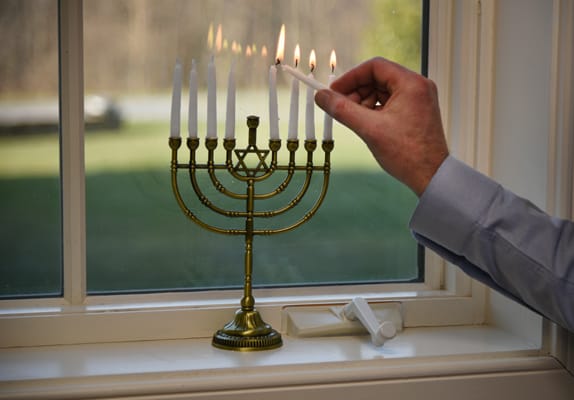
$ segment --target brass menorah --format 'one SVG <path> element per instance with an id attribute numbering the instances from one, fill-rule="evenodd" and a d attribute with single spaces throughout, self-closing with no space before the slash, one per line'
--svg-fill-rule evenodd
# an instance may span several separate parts
<path id="1" fill-rule="evenodd" d="M 255 307 L 255 301 L 252 291 L 253 251 L 253 240 L 255 235 L 272 235 L 292 231 L 311 219 L 323 202 L 328 188 L 330 169 L 330 154 L 334 147 L 334 140 L 323 141 L 324 163 L 317 167 L 313 162 L 313 154 L 317 147 L 317 140 L 305 140 L 304 145 L 307 155 L 306 165 L 297 165 L 296 158 L 299 142 L 295 139 L 288 139 L 286 144 L 289 155 L 288 165 L 279 165 L 278 160 L 278 153 L 281 147 L 281 139 L 269 139 L 269 149 L 261 150 L 256 145 L 256 134 L 260 119 L 256 116 L 250 116 L 246 118 L 249 131 L 248 146 L 244 149 L 236 149 L 236 139 L 223 138 L 223 146 L 226 152 L 225 163 L 219 164 L 214 161 L 214 152 L 218 144 L 218 138 L 206 138 L 207 163 L 196 162 L 196 153 L 200 145 L 199 138 L 187 138 L 187 144 L 190 154 L 189 163 L 179 163 L 177 155 L 182 142 L 182 138 L 169 138 L 169 144 L 171 151 L 171 180 L 173 192 L 180 207 L 186 216 L 201 227 L 213 232 L 229 235 L 243 235 L 245 239 L 245 271 L 241 309 L 237 310 L 234 319 L 214 334 L 212 343 L 215 347 L 232 350 L 262 350 L 276 348 L 282 345 L 281 335 L 262 319 Z M 211 211 L 229 218 L 241 218 L 245 220 L 245 229 L 230 229 L 214 226 L 205 222 L 189 209 L 180 193 L 177 174 L 181 169 L 189 171 L 191 185 L 201 204 Z M 322 171 L 322 188 L 313 206 L 299 219 L 281 228 L 267 229 L 256 229 L 255 222 L 259 219 L 269 219 L 292 210 L 302 199 L 308 191 L 314 171 Z M 214 204 L 204 193 L 198 182 L 197 174 L 200 169 L 206 171 L 212 184 L 217 191 L 228 197 L 245 203 L 245 211 L 226 210 Z M 295 174 L 304 171 L 305 178 L 297 194 L 282 206 L 273 210 L 258 210 L 255 205 L 257 201 L 271 198 L 285 191 Z M 226 188 L 215 173 L 220 170 L 225 170 L 235 179 L 246 184 L 246 193 L 237 193 Z M 277 171 L 286 171 L 284 179 L 275 189 L 265 193 L 256 193 L 257 184 L 270 178 Z M 256 166 L 249 166 L 245 158 L 252 153 L 256 160 Z M 267 161 L 270 152 L 271 160 Z"/>

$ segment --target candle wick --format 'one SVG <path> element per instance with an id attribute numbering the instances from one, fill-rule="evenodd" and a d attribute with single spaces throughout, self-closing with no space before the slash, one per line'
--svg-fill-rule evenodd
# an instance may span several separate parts
<path id="1" fill-rule="evenodd" d="M 310 72 L 314 72 L 315 66 L 316 65 L 311 65 L 311 67 Z"/>
<path id="2" fill-rule="evenodd" d="M 281 64 L 281 60 L 278 58 L 277 57 L 275 65 L 280 65 Z"/>
<path id="3" fill-rule="evenodd" d="M 331 68 L 331 72 L 333 75 L 335 67 L 332 65 Z"/>
<path id="4" fill-rule="evenodd" d="M 298 60 L 295 60 L 295 68 L 299 67 L 298 66 Z"/>

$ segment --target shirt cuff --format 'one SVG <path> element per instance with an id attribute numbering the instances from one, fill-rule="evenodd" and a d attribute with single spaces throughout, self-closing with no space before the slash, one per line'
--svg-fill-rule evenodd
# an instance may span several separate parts
<path id="1" fill-rule="evenodd" d="M 478 222 L 495 197 L 501 185 L 449 155 L 443 162 L 433 177 L 419 200 L 409 224 L 411 230 L 439 244 L 453 253 L 461 255 Z"/>

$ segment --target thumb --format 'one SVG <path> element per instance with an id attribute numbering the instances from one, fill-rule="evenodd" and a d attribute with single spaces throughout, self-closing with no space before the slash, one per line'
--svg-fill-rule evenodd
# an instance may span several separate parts
<path id="1" fill-rule="evenodd" d="M 318 106 L 335 119 L 360 135 L 361 135 L 366 128 L 365 123 L 370 120 L 369 115 L 374 111 L 358 104 L 344 96 L 332 90 L 323 89 L 325 90 L 319 90 L 315 95 L 315 101 Z"/>

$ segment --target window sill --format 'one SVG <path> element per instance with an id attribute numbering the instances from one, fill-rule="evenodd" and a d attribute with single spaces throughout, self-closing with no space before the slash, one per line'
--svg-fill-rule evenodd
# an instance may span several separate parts
<path id="1" fill-rule="evenodd" d="M 367 336 L 319 338 L 307 339 L 284 337 L 284 347 L 275 350 L 246 353 L 221 350 L 211 347 L 209 339 L 174 340 L 2 349 L 0 353 L 0 398 L 75 398 L 79 397 L 102 398 L 109 396 L 163 395 L 180 393 L 195 394 L 233 390 L 260 390 L 307 385 L 320 385 L 459 376 L 477 374 L 547 371 L 562 374 L 561 366 L 553 358 L 541 356 L 537 346 L 496 328 L 488 326 L 460 326 L 455 327 L 408 328 L 381 348 L 374 347 Z M 574 380 L 569 390 L 574 389 Z"/>

